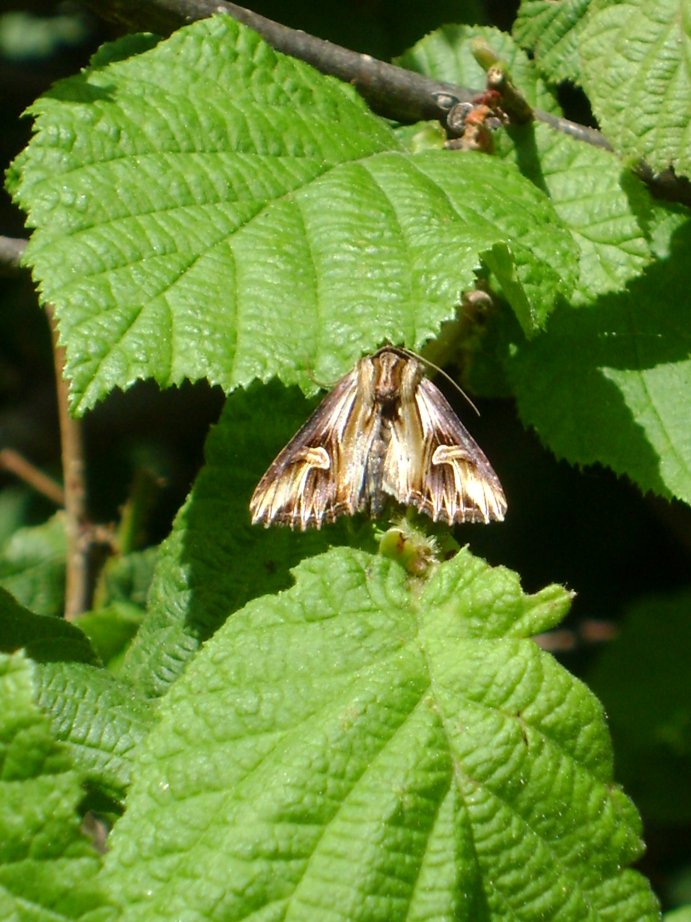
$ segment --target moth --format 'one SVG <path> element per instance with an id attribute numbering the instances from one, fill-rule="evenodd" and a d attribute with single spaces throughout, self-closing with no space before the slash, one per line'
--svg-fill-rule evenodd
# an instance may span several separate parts
<path id="1" fill-rule="evenodd" d="M 339 381 L 310 418 L 274 460 L 255 489 L 250 504 L 252 523 L 285 525 L 303 530 L 335 521 L 339 516 L 367 512 L 374 518 L 379 516 L 389 498 L 448 524 L 503 520 L 507 505 L 501 484 L 485 455 L 458 418 L 442 393 L 424 374 L 424 366 L 414 355 L 403 349 L 387 346 L 364 358 Z"/>

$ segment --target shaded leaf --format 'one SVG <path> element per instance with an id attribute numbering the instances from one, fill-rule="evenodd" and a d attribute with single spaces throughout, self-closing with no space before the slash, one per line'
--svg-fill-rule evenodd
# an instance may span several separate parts
<path id="1" fill-rule="evenodd" d="M 685 824 L 691 821 L 691 794 L 687 780 L 691 775 L 691 678 L 688 667 L 691 656 L 691 594 L 687 591 L 642 599 L 632 606 L 621 624 L 618 638 L 602 652 L 589 674 L 589 684 L 602 700 L 606 708 L 617 752 L 617 772 L 646 816 L 662 824 Z"/>
<path id="2" fill-rule="evenodd" d="M 0 553 L 0 585 L 9 592 L 21 603 L 32 610 L 45 615 L 61 616 L 64 610 L 65 567 L 66 545 L 64 514 L 59 512 L 42 525 L 20 528 L 10 537 Z"/>
<path id="3" fill-rule="evenodd" d="M 81 631 L 88 637 L 103 663 L 111 669 L 117 666 L 139 628 L 145 615 L 142 609 L 124 602 L 116 602 L 106 607 L 87 612 L 73 619 Z"/>
<path id="4" fill-rule="evenodd" d="M 65 660 L 95 664 L 97 658 L 87 638 L 78 628 L 61 618 L 33 613 L 17 603 L 15 599 L 0 588 L 0 650 L 7 653 L 15 652 L 22 649 L 33 659 L 38 662 L 52 662 Z"/>
<path id="5" fill-rule="evenodd" d="M 503 155 L 515 162 L 524 174 L 547 192 L 563 224 L 569 229 L 578 248 L 580 269 L 578 283 L 569 300 L 578 305 L 591 303 L 595 297 L 610 291 L 618 291 L 631 279 L 639 275 L 652 258 L 646 234 L 650 210 L 650 196 L 642 182 L 622 168 L 620 161 L 612 153 L 581 142 L 541 124 L 534 124 L 514 131 L 511 144 L 505 142 L 498 145 Z"/>
<path id="6" fill-rule="evenodd" d="M 669 259 L 656 263 L 624 293 L 603 296 L 592 309 L 562 309 L 556 312 L 546 335 L 515 350 L 508 367 L 523 420 L 534 427 L 556 455 L 581 464 L 604 463 L 619 473 L 626 473 L 643 490 L 691 501 L 691 405 L 686 397 L 691 390 L 691 336 L 685 303 L 691 282 L 689 263 L 685 257 L 690 243 L 691 227 L 687 224 L 677 225 Z"/>
<path id="7" fill-rule="evenodd" d="M 60 618 L 37 615 L 21 607 L 9 596 L 0 590 L 0 649 L 8 653 L 23 649 L 37 664 L 33 679 L 36 700 L 49 719 L 53 736 L 65 744 L 64 752 L 69 753 L 73 765 L 80 770 L 82 778 L 109 795 L 118 798 L 122 797 L 129 783 L 132 752 L 149 730 L 152 710 L 136 691 L 95 664 L 97 658 L 87 638 L 80 629 Z"/>
<path id="8" fill-rule="evenodd" d="M 114 603 L 132 604 L 141 608 L 145 607 L 153 572 L 157 561 L 158 547 L 149 547 L 144 550 L 132 552 L 122 556 L 113 556 L 107 560 L 99 576 L 99 584 L 97 590 L 97 605 L 103 605 Z"/>
<path id="9" fill-rule="evenodd" d="M 175 681 L 199 648 L 230 615 L 256 595 L 283 590 L 290 584 L 288 570 L 306 556 L 324 551 L 329 544 L 356 538 L 348 518 L 319 532 L 294 533 L 286 529 L 267 529 L 250 525 L 249 499 L 260 477 L 281 448 L 309 416 L 315 405 L 293 389 L 289 391 L 275 383 L 262 387 L 257 386 L 229 397 L 219 423 L 211 430 L 206 447 L 206 461 L 183 508 L 179 512 L 170 537 L 162 544 L 152 586 L 146 618 L 126 657 L 122 675 L 149 695 L 160 695 Z"/>

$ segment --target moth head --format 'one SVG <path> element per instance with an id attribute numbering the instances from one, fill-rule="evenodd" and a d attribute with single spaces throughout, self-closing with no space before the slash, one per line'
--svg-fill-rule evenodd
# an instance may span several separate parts
<path id="1" fill-rule="evenodd" d="M 371 377 L 371 386 L 374 399 L 378 403 L 386 405 L 396 402 L 400 403 L 412 399 L 415 390 L 423 374 L 422 365 L 410 354 L 403 350 L 390 347 L 384 347 L 376 353 L 361 360 L 361 364 L 369 362 L 369 373 Z"/>

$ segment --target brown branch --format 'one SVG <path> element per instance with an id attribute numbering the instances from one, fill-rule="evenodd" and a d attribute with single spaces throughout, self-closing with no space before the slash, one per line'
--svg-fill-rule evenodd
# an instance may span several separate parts
<path id="1" fill-rule="evenodd" d="M 445 123 L 447 113 L 458 102 L 472 101 L 485 88 L 469 88 L 435 80 L 357 52 L 280 24 L 226 0 L 150 0 L 136 4 L 128 0 L 87 0 L 97 14 L 116 21 L 130 29 L 146 29 L 166 36 L 182 25 L 219 13 L 226 13 L 236 20 L 254 29 L 275 49 L 309 63 L 321 72 L 338 78 L 353 85 L 376 113 L 393 120 L 407 123 L 423 120 L 436 119 Z M 610 146 L 597 130 L 534 109 L 534 118 L 585 142 L 602 147 Z"/>
<path id="2" fill-rule="evenodd" d="M 46 497 L 52 502 L 61 507 L 64 505 L 64 492 L 60 484 L 47 475 L 16 451 L 11 448 L 0 450 L 0 467 L 13 474 L 18 478 Z"/>
<path id="3" fill-rule="evenodd" d="M 62 488 L 10 448 L 0 453 L 0 465 L 25 481 L 59 505 L 64 506 L 67 545 L 66 568 L 65 617 L 69 620 L 91 607 L 94 584 L 94 575 L 97 561 L 112 543 L 110 536 L 104 536 L 98 526 L 94 527 L 88 520 L 83 441 L 81 421 L 70 416 L 68 388 L 63 376 L 65 361 L 64 348 L 59 344 L 54 310 L 49 306 L 47 312 L 52 335 L 64 486 Z M 0 265 L 12 271 L 22 270 L 21 257 L 28 241 L 0 236 Z"/>
<path id="4" fill-rule="evenodd" d="M 0 268 L 14 272 L 23 268 L 21 264 L 21 257 L 28 241 L 23 239 L 4 236 L 0 235 Z"/>
<path id="5" fill-rule="evenodd" d="M 618 637 L 618 628 L 612 621 L 593 619 L 584 619 L 575 629 L 561 628 L 534 636 L 533 639 L 541 648 L 553 653 L 564 653 L 576 651 L 610 642 Z"/>
<path id="6" fill-rule="evenodd" d="M 93 584 L 90 560 L 92 548 L 89 537 L 90 529 L 87 514 L 87 498 L 81 421 L 72 417 L 69 412 L 68 386 L 63 376 L 65 361 L 64 348 L 59 344 L 56 320 L 52 308 L 48 306 L 47 311 L 52 334 L 63 471 L 67 546 L 65 603 L 65 617 L 69 620 L 91 607 Z"/>
<path id="7" fill-rule="evenodd" d="M 412 122 L 424 119 L 442 119 L 452 105 L 465 99 L 470 100 L 475 92 L 447 83 L 435 81 L 415 73 L 375 59 L 298 30 L 289 28 L 226 0 L 149 0 L 135 5 L 129 0 L 87 0 L 98 15 L 113 19 L 130 29 L 147 29 L 166 36 L 182 25 L 220 13 L 226 13 L 236 20 L 254 29 L 275 49 L 309 63 L 323 73 L 334 76 L 353 85 L 378 114 L 400 121 Z"/>

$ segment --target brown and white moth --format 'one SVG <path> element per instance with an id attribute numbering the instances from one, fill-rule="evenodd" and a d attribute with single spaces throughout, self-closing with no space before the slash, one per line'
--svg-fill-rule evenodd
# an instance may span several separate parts
<path id="1" fill-rule="evenodd" d="M 499 480 L 481 449 L 468 433 L 439 389 L 424 374 L 423 364 L 407 350 L 387 346 L 360 360 L 353 370 L 343 377 L 269 467 L 257 486 L 249 504 L 253 523 L 286 525 L 303 530 L 336 520 L 340 516 L 366 511 L 377 518 L 389 497 L 445 523 L 503 521 L 507 503 Z"/>

